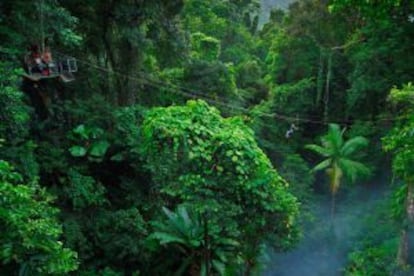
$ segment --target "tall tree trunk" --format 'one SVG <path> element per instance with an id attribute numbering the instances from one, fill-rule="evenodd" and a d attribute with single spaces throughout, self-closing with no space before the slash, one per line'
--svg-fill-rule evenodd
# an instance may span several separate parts
<path id="1" fill-rule="evenodd" d="M 128 64 L 127 73 L 131 76 L 131 75 L 135 76 L 137 71 L 139 71 L 139 66 L 140 62 L 139 52 L 137 48 L 130 44 L 129 44 L 126 52 L 128 53 L 127 57 L 124 57 L 128 60 L 124 62 L 126 63 L 124 64 Z M 138 90 L 141 84 L 138 80 L 139 80 L 138 77 L 131 78 L 131 77 L 126 77 L 126 105 L 130 106 L 135 104 L 137 100 L 137 98 Z"/>
<path id="2" fill-rule="evenodd" d="M 398 266 L 403 267 L 407 265 L 408 255 L 408 236 L 406 228 L 401 231 L 400 237 L 399 248 L 398 246 L 397 262 Z"/>
<path id="3" fill-rule="evenodd" d="M 403 224 L 403 228 L 401 232 L 399 246 L 397 256 L 397 264 L 401 267 L 408 265 L 409 249 L 409 241 L 408 232 L 410 227 L 414 220 L 414 188 L 411 179 L 406 179 L 407 187 L 407 192 L 405 204 L 406 216 L 406 220 Z"/>
<path id="4" fill-rule="evenodd" d="M 414 220 L 414 188 L 412 182 L 409 180 L 407 180 L 407 193 L 406 208 L 407 216 L 409 224 L 413 224 L 412 223 Z"/>
<path id="5" fill-rule="evenodd" d="M 326 75 L 325 91 L 324 106 L 324 120 L 326 124 L 328 121 L 329 108 L 330 88 L 330 82 L 332 75 L 332 61 L 333 51 L 331 50 L 328 54 L 327 70 Z"/>
<path id="6" fill-rule="evenodd" d="M 330 179 L 331 200 L 331 221 L 333 224 L 333 221 L 335 213 L 336 201 L 335 203 L 336 198 L 336 194 L 339 188 L 341 181 L 343 173 L 341 169 L 337 164 L 336 161 L 335 161 L 331 168 L 327 169 L 327 173 Z"/>
<path id="7" fill-rule="evenodd" d="M 324 65 L 324 51 L 322 47 L 321 47 L 319 52 L 319 64 L 318 68 L 317 87 L 317 91 L 316 104 L 315 102 L 317 108 L 318 107 L 320 106 L 323 92 L 323 87 L 324 79 L 323 81 Z"/>

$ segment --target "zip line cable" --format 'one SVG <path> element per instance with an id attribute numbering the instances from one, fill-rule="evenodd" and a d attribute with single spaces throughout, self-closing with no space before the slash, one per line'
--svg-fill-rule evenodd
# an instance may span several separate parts
<path id="1" fill-rule="evenodd" d="M 200 98 L 211 103 L 234 110 L 242 111 L 251 114 L 257 114 L 264 117 L 276 118 L 291 122 L 301 122 L 325 125 L 332 123 L 340 123 L 344 124 L 352 122 L 347 120 L 332 122 L 326 122 L 322 120 L 318 120 L 306 118 L 294 117 L 277 113 L 268 113 L 251 110 L 246 108 L 225 103 L 222 99 L 217 101 L 217 99 L 200 92 L 196 91 L 173 84 L 157 80 L 151 79 L 149 75 L 145 75 L 142 73 L 137 73 L 141 76 L 136 76 L 119 72 L 115 70 L 106 68 L 75 57 L 79 62 L 94 68 L 108 73 L 113 75 L 117 75 L 132 80 L 138 81 L 156 88 L 163 89 L 182 96 L 190 98 Z M 396 118 L 380 118 L 372 121 L 362 120 L 358 120 L 364 122 L 395 121 L 401 117 Z M 232 113 L 229 109 L 228 112 Z"/>
<path id="2" fill-rule="evenodd" d="M 193 98 L 198 96 L 209 100 L 214 101 L 216 100 L 212 97 L 203 93 L 199 92 L 192 91 L 188 89 L 181 87 L 177 86 L 177 85 L 156 80 L 153 79 L 148 75 L 143 76 L 143 73 L 139 73 L 141 76 L 134 76 L 100 66 L 87 61 L 82 60 L 77 57 L 75 57 L 77 61 L 84 64 L 96 69 L 107 72 L 107 73 L 120 76 L 120 77 L 124 77 L 133 80 L 137 80 L 158 88 L 167 88 L 167 84 L 170 87 L 174 87 L 182 92 L 184 96 L 189 97 L 189 96 Z M 54 51 L 63 55 L 67 55 L 60 52 Z"/>
<path id="3" fill-rule="evenodd" d="M 105 72 L 123 77 L 130 79 L 143 81 L 147 84 L 159 88 L 163 88 L 163 89 L 171 87 L 179 91 L 170 91 L 174 93 L 184 93 L 183 96 L 194 98 L 198 96 L 202 98 L 207 101 L 210 101 L 219 105 L 233 109 L 237 109 L 243 111 L 251 113 L 253 111 L 242 107 L 226 104 L 222 98 L 218 103 L 217 99 L 210 96 L 206 94 L 201 92 L 197 92 L 188 88 L 171 83 L 163 82 L 159 80 L 156 80 L 147 74 L 142 73 L 144 72 L 139 72 L 140 77 L 130 75 L 117 71 L 103 67 L 81 59 L 74 57 L 81 63 L 85 64 L 89 66 Z M 293 117 L 279 114 L 275 113 L 268 113 L 260 112 L 263 116 L 272 117 L 278 117 L 284 120 L 301 121 L 325 124 L 322 120 L 302 119 L 298 118 L 298 116 Z M 63 55 L 67 55 L 60 52 L 57 52 Z"/>
<path id="4" fill-rule="evenodd" d="M 184 88 L 177 86 L 173 84 L 148 79 L 148 77 L 143 77 L 133 76 L 92 64 L 89 62 L 84 61 L 75 57 L 81 63 L 83 63 L 100 70 L 111 74 L 120 76 L 125 77 L 129 79 L 139 81 L 143 83 L 160 89 L 164 89 L 173 93 L 190 98 L 200 98 L 208 102 L 235 110 L 237 110 L 249 113 L 255 113 L 263 116 L 272 118 L 276 117 L 280 119 L 286 120 L 310 122 L 324 124 L 326 124 L 322 121 L 316 121 L 307 119 L 303 119 L 295 117 L 291 117 L 274 113 L 267 113 L 254 111 L 238 106 L 228 104 L 217 100 L 212 98 L 207 95 L 187 89 L 185 92 Z M 232 111 L 226 110 L 230 112 Z"/>
<path id="5" fill-rule="evenodd" d="M 326 122 L 322 120 L 314 120 L 314 119 L 294 117 L 277 113 L 266 113 L 264 112 L 251 110 L 246 108 L 225 103 L 222 99 L 220 101 L 200 92 L 198 92 L 174 84 L 163 82 L 158 80 L 150 79 L 148 75 L 142 76 L 135 76 L 97 65 L 91 62 L 79 58 L 72 55 L 78 61 L 93 68 L 115 75 L 123 77 L 143 83 L 153 87 L 166 90 L 175 94 L 194 99 L 201 99 L 213 104 L 229 108 L 228 112 L 238 115 L 241 115 L 237 113 L 231 111 L 236 110 L 248 113 L 248 114 L 259 115 L 263 117 L 274 118 L 280 119 L 289 122 L 301 122 L 325 125 L 332 123 L 343 124 L 350 123 L 350 121 L 334 121 Z M 401 116 L 394 118 L 382 118 L 371 121 L 363 120 L 358 120 L 361 122 L 371 122 L 388 121 L 392 122 L 403 117 Z M 66 56 L 71 56 L 61 52 L 55 51 L 57 53 Z"/>
<path id="6" fill-rule="evenodd" d="M 142 82 L 147 85 L 166 90 L 173 93 L 189 98 L 197 99 L 198 97 L 208 102 L 235 110 L 244 111 L 242 112 L 252 113 L 252 111 L 246 108 L 238 106 L 227 104 L 212 98 L 208 95 L 202 94 L 189 90 L 189 92 L 183 90 L 185 89 L 176 86 L 176 85 L 158 81 L 150 80 L 146 77 L 140 76 L 142 77 L 133 76 L 121 73 L 114 70 L 109 69 L 94 65 L 94 68 L 116 75 L 128 78 L 128 79 L 135 80 Z M 278 117 L 285 120 L 297 120 L 297 117 L 290 117 L 274 113 L 254 112 L 253 113 L 257 113 L 263 116 L 268 117 Z M 85 64 L 92 65 L 88 62 L 80 61 Z M 311 120 L 300 119 L 298 120 L 305 121 L 309 121 Z M 320 123 L 324 123 L 321 120 Z"/>
<path id="7" fill-rule="evenodd" d="M 93 64 L 90 62 L 82 60 L 77 58 L 80 62 L 89 65 L 93 68 L 115 75 L 122 76 L 132 80 L 140 81 L 141 82 L 160 89 L 167 89 L 173 93 L 187 97 L 196 99 L 205 95 L 194 94 L 185 92 L 176 89 L 171 89 L 170 84 L 165 82 L 157 81 L 165 85 L 161 85 L 156 83 L 151 83 L 152 80 L 149 80 L 142 77 L 137 77 L 123 73 Z M 294 121 L 298 122 L 299 121 L 312 123 L 317 124 L 326 125 L 331 122 L 324 122 L 320 120 L 314 120 L 302 118 L 287 116 L 275 113 L 255 112 L 265 117 L 274 118 L 278 118 L 290 122 Z M 240 115 L 239 113 L 235 113 L 233 110 L 243 111 L 249 113 L 253 111 L 246 108 L 227 104 L 219 101 L 206 98 L 201 98 L 204 100 L 224 107 L 231 108 L 227 111 L 236 115 Z M 296 152 L 289 150 L 272 150 L 273 153 L 284 154 L 290 154 Z M 375 121 L 397 121 L 395 120 L 405 117 L 403 116 L 399 116 L 395 118 L 389 118 L 379 119 Z M 263 127 L 269 127 L 269 124 L 264 123 L 260 121 L 257 121 L 254 123 Z M 365 122 L 373 122 L 371 121 L 362 121 Z M 12 55 L 11 53 L 7 53 L 8 55 Z"/>
<path id="8" fill-rule="evenodd" d="M 293 150 L 276 150 L 272 149 L 273 154 L 274 153 L 285 154 L 291 154 L 296 152 Z M 262 126 L 267 127 L 269 126 L 269 125 L 259 121 L 257 121 L 254 123 Z M 99 92 L 95 90 L 91 90 L 97 93 L 99 93 Z M 249 127 L 253 129 L 252 126 L 249 126 Z M 87 77 L 84 77 L 84 79 L 87 79 Z M 235 113 L 233 113 L 237 115 L 239 114 Z M 248 125 L 248 123 L 245 124 Z"/>
<path id="9" fill-rule="evenodd" d="M 179 86 L 178 85 L 164 82 L 158 80 L 150 79 L 147 74 L 144 78 L 140 72 L 141 77 L 134 76 L 96 65 L 90 62 L 74 57 L 79 61 L 92 67 L 106 72 L 111 74 L 120 76 L 128 79 L 135 80 L 160 89 L 166 89 L 171 92 L 177 94 L 187 97 L 197 99 L 198 97 L 208 102 L 225 107 L 230 108 L 230 110 L 237 110 L 260 115 L 264 117 L 276 118 L 291 122 L 304 122 L 316 124 L 326 125 L 330 123 L 350 123 L 350 121 L 345 121 L 328 122 L 324 120 L 318 120 L 303 118 L 293 117 L 276 113 L 267 113 L 258 111 L 254 111 L 238 106 L 226 104 L 222 98 L 220 102 L 217 99 L 203 93 Z M 44 4 L 44 0 L 40 0 L 40 14 L 41 36 L 41 40 L 42 53 L 45 47 L 44 43 L 44 16 L 43 12 Z M 381 118 L 374 121 L 395 121 L 397 118 Z M 366 122 L 373 122 L 371 121 L 363 121 Z M 66 56 L 70 56 L 65 54 L 64 54 Z"/>
<path id="10" fill-rule="evenodd" d="M 211 103 L 225 107 L 231 108 L 231 109 L 227 111 L 236 115 L 241 115 L 231 110 L 236 109 L 246 112 L 251 112 L 248 109 L 236 106 L 231 106 L 222 102 L 217 101 L 212 99 L 204 98 L 202 99 L 207 101 L 207 102 Z M 95 68 L 106 72 L 122 76 L 126 77 L 125 76 L 125 74 L 114 71 L 106 68 L 91 64 L 91 63 L 84 61 L 80 60 L 81 62 L 82 63 L 90 65 Z M 128 75 L 126 76 L 129 78 L 135 80 L 140 80 L 142 84 L 142 82 L 156 88 L 163 89 L 167 88 L 169 87 L 158 85 L 160 84 L 149 83 L 147 79 L 139 78 Z M 192 98 L 196 99 L 203 95 L 195 94 L 197 95 L 193 94 L 175 90 L 170 90 L 171 92 L 184 96 L 188 98 Z M 255 123 L 262 126 L 263 127 L 269 127 L 269 125 L 260 121 L 256 121 Z M 268 115 L 268 117 L 274 117 L 270 114 L 264 113 L 260 113 L 263 114 Z M 297 116 L 295 119 L 298 120 Z M 283 152 L 279 151 L 277 151 L 281 153 Z M 284 153 L 288 153 L 290 152 L 286 152 Z"/>

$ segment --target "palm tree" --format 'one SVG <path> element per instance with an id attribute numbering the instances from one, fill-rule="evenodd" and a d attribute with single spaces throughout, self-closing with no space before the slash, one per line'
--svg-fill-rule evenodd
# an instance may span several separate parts
<path id="1" fill-rule="evenodd" d="M 213 233 L 206 217 L 201 215 L 193 210 L 188 211 L 184 205 L 179 205 L 175 212 L 163 207 L 163 211 L 167 218 L 161 221 L 153 221 L 154 231 L 149 237 L 149 239 L 157 240 L 160 245 L 167 245 L 177 250 L 177 254 L 184 254 L 184 258 L 179 268 L 174 275 L 207 275 L 217 274 L 221 275 L 225 274 L 226 266 L 231 263 L 229 256 L 234 255 L 239 246 L 238 242 L 230 238 L 224 237 L 219 233 Z"/>
<path id="2" fill-rule="evenodd" d="M 353 137 L 346 141 L 345 142 L 343 136 L 345 129 L 341 130 L 338 124 L 329 124 L 328 133 L 321 138 L 321 146 L 314 144 L 307 145 L 304 147 L 311 150 L 326 158 L 316 165 L 312 170 L 314 172 L 322 170 L 325 170 L 329 178 L 332 199 L 331 212 L 331 216 L 333 220 L 335 208 L 335 196 L 340 186 L 343 175 L 347 178 L 354 182 L 358 176 L 366 175 L 370 175 L 370 169 L 360 162 L 353 160 L 356 156 L 356 153 L 362 148 L 368 146 L 368 140 L 361 136 Z"/>

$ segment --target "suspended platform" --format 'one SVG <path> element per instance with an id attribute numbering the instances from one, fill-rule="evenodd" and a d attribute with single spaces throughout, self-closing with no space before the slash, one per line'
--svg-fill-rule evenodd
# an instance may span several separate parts
<path id="1" fill-rule="evenodd" d="M 43 63 L 40 66 L 32 63 L 26 63 L 26 73 L 23 74 L 24 77 L 32 81 L 36 82 L 41 80 L 46 79 L 60 78 L 63 82 L 70 82 L 75 80 L 73 73 L 78 71 L 76 59 L 71 57 L 60 57 L 57 59 L 55 59 L 51 62 L 47 64 Z"/>
<path id="2" fill-rule="evenodd" d="M 45 75 L 43 75 L 39 73 L 35 73 L 29 74 L 25 73 L 21 74 L 24 75 L 22 76 L 30 80 L 36 82 L 45 79 L 50 79 L 59 78 L 64 82 L 66 83 L 75 80 L 75 78 L 73 74 L 69 72 L 62 72 L 61 74 Z"/>

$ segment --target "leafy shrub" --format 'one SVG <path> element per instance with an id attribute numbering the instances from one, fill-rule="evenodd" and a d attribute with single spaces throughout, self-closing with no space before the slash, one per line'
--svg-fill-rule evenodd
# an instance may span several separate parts
<path id="1" fill-rule="evenodd" d="M 257 145 L 252 132 L 239 118 L 222 118 L 216 109 L 201 101 L 189 101 L 186 106 L 155 108 L 148 112 L 142 127 L 143 155 L 155 183 L 154 189 L 164 197 L 171 207 L 184 203 L 221 231 L 221 236 L 238 241 L 241 245 L 239 249 L 234 251 L 234 257 L 240 253 L 249 265 L 254 265 L 262 243 L 267 239 L 275 247 L 279 249 L 289 248 L 297 238 L 297 232 L 294 223 L 298 208 L 296 200 L 287 190 L 287 184 L 273 168 L 269 160 Z"/>
<path id="2" fill-rule="evenodd" d="M 20 274 L 30 273 L 38 275 L 66 273 L 77 269 L 76 253 L 67 248 L 64 248 L 62 242 L 58 239 L 62 232 L 61 226 L 56 219 L 58 209 L 50 206 L 52 198 L 45 190 L 40 188 L 36 184 L 31 185 L 21 184 L 22 178 L 20 174 L 14 172 L 12 167 L 6 161 L 0 161 L 0 229 L 1 233 L 0 240 L 0 258 L 4 265 L 0 269 L 1 274 L 6 273 L 12 267 L 20 266 Z"/>

